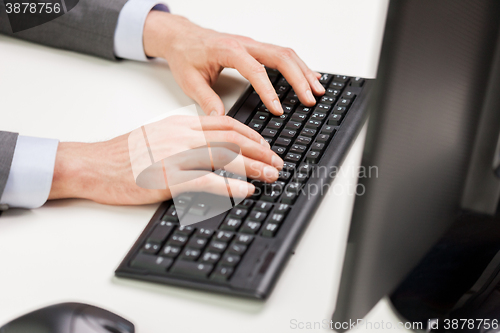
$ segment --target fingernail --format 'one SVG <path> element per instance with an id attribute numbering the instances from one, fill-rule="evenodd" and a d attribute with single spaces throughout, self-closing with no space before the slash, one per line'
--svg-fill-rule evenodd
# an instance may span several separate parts
<path id="1" fill-rule="evenodd" d="M 269 166 L 266 166 L 263 171 L 266 178 L 278 178 L 279 174 L 277 169 L 273 167 Z"/>
<path id="2" fill-rule="evenodd" d="M 210 116 L 218 116 L 218 112 L 214 110 L 210 113 Z"/>
<path id="3" fill-rule="evenodd" d="M 324 87 L 321 85 L 319 81 L 315 81 L 314 84 L 314 88 L 319 92 L 323 92 L 324 94 L 325 90 Z"/>
<path id="4" fill-rule="evenodd" d="M 283 110 L 281 105 L 279 99 L 275 99 L 274 101 L 273 99 L 273 105 L 275 109 L 279 114 L 283 114 Z"/>
<path id="5" fill-rule="evenodd" d="M 316 101 L 311 91 L 312 90 L 308 90 L 306 91 L 307 99 L 312 103 L 316 103 Z"/>
<path id="6" fill-rule="evenodd" d="M 270 148 L 270 144 L 264 139 L 262 137 L 260 141 L 261 145 L 262 145 L 267 148 Z"/>
<path id="7" fill-rule="evenodd" d="M 281 169 L 283 166 L 283 160 L 277 156 L 275 155 L 272 156 L 271 164 L 275 167 L 279 169 Z"/>

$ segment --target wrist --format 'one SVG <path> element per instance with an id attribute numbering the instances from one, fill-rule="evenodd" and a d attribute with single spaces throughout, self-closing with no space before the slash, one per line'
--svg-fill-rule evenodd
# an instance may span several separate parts
<path id="1" fill-rule="evenodd" d="M 181 16 L 159 11 L 152 10 L 148 15 L 145 22 L 143 37 L 143 43 L 145 54 L 149 57 L 159 57 L 167 59 L 170 51 L 175 39 L 179 34 L 180 27 L 182 23 L 189 22 L 187 19 Z"/>
<path id="2" fill-rule="evenodd" d="M 50 194 L 48 199 L 79 198 L 88 198 L 89 186 L 95 181 L 97 169 L 95 167 L 89 153 L 93 151 L 93 144 L 85 143 L 67 142 L 65 143 L 60 143 L 57 150 L 54 172 Z"/>

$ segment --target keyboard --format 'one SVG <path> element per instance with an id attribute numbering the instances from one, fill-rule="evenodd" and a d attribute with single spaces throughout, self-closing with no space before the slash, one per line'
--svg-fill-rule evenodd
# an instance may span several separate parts
<path id="1" fill-rule="evenodd" d="M 278 71 L 267 68 L 267 73 L 282 103 L 284 115 L 274 116 L 267 109 L 250 85 L 227 114 L 261 134 L 284 161 L 284 168 L 279 173 L 279 179 L 271 184 L 250 180 L 256 187 L 255 193 L 225 212 L 195 224 L 180 226 L 178 219 L 179 209 L 188 214 L 202 216 L 210 210 L 210 205 L 203 201 L 203 194 L 185 193 L 177 198 L 175 208 L 172 200 L 163 202 L 115 272 L 116 276 L 260 299 L 267 298 L 321 200 L 337 171 L 366 118 L 368 95 L 372 82 L 363 78 L 323 73 L 320 80 L 326 91 L 325 95 L 317 97 L 317 104 L 310 108 L 300 103 L 293 89 Z M 220 176 L 231 177 L 227 171 L 218 170 Z M 330 218 L 335 221 L 335 211 Z"/>

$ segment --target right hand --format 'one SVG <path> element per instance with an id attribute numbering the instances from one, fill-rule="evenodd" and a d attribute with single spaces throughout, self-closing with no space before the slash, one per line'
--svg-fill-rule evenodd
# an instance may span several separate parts
<path id="1" fill-rule="evenodd" d="M 141 188 L 135 183 L 129 152 L 129 133 L 104 142 L 92 143 L 60 143 L 57 152 L 53 181 L 49 199 L 70 198 L 86 198 L 103 204 L 122 205 L 133 205 L 153 203 L 171 199 L 172 194 L 169 188 L 162 190 Z M 278 177 L 278 170 L 283 167 L 283 160 L 270 149 L 269 145 L 257 132 L 229 117 L 199 117 L 200 123 L 192 121 L 193 117 L 183 116 L 172 116 L 148 126 L 148 138 L 150 147 L 161 147 L 158 151 L 162 158 L 197 148 L 203 145 L 200 135 L 208 142 L 225 142 L 237 145 L 240 149 L 248 177 L 267 182 L 274 182 Z M 220 183 L 220 177 L 204 169 L 204 175 L 178 185 L 186 191 L 193 190 L 220 193 L 220 187 L 215 186 Z M 252 184 L 234 179 L 230 179 L 233 197 L 240 195 L 233 189 L 245 186 L 245 194 L 251 194 L 256 190 Z M 182 163 L 172 167 L 182 171 L 196 171 L 205 167 L 193 167 L 193 163 Z M 184 169 L 189 164 L 189 170 Z"/>

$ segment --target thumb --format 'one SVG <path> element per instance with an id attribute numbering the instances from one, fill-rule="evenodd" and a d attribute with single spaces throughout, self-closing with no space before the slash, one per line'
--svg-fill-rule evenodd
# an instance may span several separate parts
<path id="1" fill-rule="evenodd" d="M 215 92 L 209 85 L 207 81 L 197 72 L 196 72 L 187 79 L 188 84 L 185 90 L 186 94 L 195 100 L 201 107 L 205 114 L 214 116 L 217 115 L 221 116 L 225 114 L 224 110 L 224 106 L 219 96 Z"/>

